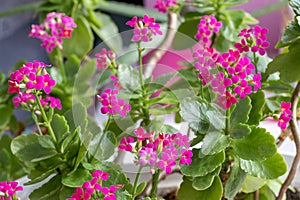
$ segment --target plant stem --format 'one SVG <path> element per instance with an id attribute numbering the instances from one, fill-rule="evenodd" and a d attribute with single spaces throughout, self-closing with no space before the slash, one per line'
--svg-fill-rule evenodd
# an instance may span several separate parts
<path id="1" fill-rule="evenodd" d="M 32 112 L 32 117 L 35 123 L 38 130 L 39 135 L 41 135 L 42 137 L 43 134 L 40 128 L 38 120 L 34 112 L 34 110 L 30 111 Z"/>
<path id="2" fill-rule="evenodd" d="M 135 179 L 132 191 L 132 200 L 136 199 L 135 198 L 135 195 L 139 180 L 141 175 L 141 171 L 143 167 L 144 166 L 140 166 L 139 168 L 136 176 Z"/>
<path id="3" fill-rule="evenodd" d="M 67 79 L 66 81 L 66 76 L 64 67 L 62 54 L 60 50 L 61 49 L 56 48 L 57 56 L 57 60 L 61 73 L 63 79 L 63 83 L 66 83 Z"/>
<path id="4" fill-rule="evenodd" d="M 257 69 L 258 59 L 260 58 L 257 57 L 255 52 L 253 52 L 253 61 L 254 59 L 253 63 L 254 61 L 255 71 L 257 75 L 258 73 L 258 67 Z"/>
<path id="5" fill-rule="evenodd" d="M 51 137 L 54 143 L 57 143 L 57 140 L 53 130 L 48 119 L 43 107 L 42 106 L 39 98 L 37 94 L 35 92 L 34 94 L 35 98 L 37 102 L 39 108 L 42 115 L 42 117 L 44 121 L 44 123 L 46 127 L 48 130 L 49 134 Z"/>
<path id="6" fill-rule="evenodd" d="M 229 107 L 226 111 L 226 117 L 225 121 L 226 119 L 225 124 L 225 133 L 227 136 L 230 132 L 230 109 Z"/>
<path id="7" fill-rule="evenodd" d="M 152 186 L 150 196 L 151 198 L 155 198 L 157 193 L 157 188 L 159 180 L 160 171 L 158 168 L 153 175 L 152 180 Z"/>
<path id="8" fill-rule="evenodd" d="M 292 95 L 291 101 L 292 111 L 292 118 L 290 122 L 290 125 L 291 131 L 293 135 L 296 148 L 296 154 L 294 158 L 293 162 L 288 175 L 286 179 L 282 185 L 278 196 L 276 199 L 277 200 L 281 200 L 286 192 L 287 189 L 295 177 L 298 167 L 299 169 L 300 157 L 300 134 L 299 129 L 297 123 L 297 106 L 299 101 L 300 93 L 300 81 L 298 81 L 297 85 Z"/>
<path id="9" fill-rule="evenodd" d="M 142 58 L 142 54 L 143 48 L 141 48 L 141 42 L 139 42 L 137 43 L 138 47 L 138 58 L 139 62 L 138 60 L 139 64 L 139 79 L 142 91 L 144 91 L 144 87 L 143 72 L 143 67 Z"/>
<path id="10" fill-rule="evenodd" d="M 255 191 L 254 192 L 253 200 L 259 200 L 259 190 L 257 190 Z"/>

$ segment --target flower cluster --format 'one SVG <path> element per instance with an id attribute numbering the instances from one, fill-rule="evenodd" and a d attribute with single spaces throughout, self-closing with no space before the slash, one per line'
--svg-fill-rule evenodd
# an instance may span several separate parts
<path id="1" fill-rule="evenodd" d="M 97 68 L 105 69 L 106 68 L 115 60 L 115 53 L 112 51 L 108 50 L 107 51 L 104 47 L 100 52 L 95 54 L 97 58 L 96 61 L 97 59 Z"/>
<path id="2" fill-rule="evenodd" d="M 126 103 L 125 102 L 123 99 L 119 99 L 117 98 L 118 90 L 110 89 L 106 89 L 101 95 L 97 95 L 98 100 L 102 103 L 101 112 L 102 114 L 106 114 L 108 113 L 112 115 L 114 115 L 118 113 L 120 114 L 120 117 L 125 117 L 127 112 L 131 110 L 130 104 Z"/>
<path id="3" fill-rule="evenodd" d="M 97 63 L 97 68 L 105 69 L 109 67 L 112 71 L 112 74 L 109 78 L 113 81 L 114 87 L 120 90 L 122 90 L 123 89 L 119 81 L 118 77 L 117 68 L 117 64 L 115 59 L 115 55 L 116 56 L 114 52 L 110 50 L 107 50 L 104 48 L 98 53 L 94 55 L 98 58 L 96 59 Z"/>
<path id="4" fill-rule="evenodd" d="M 119 146 L 119 150 L 131 152 L 136 154 L 138 160 L 137 162 L 142 166 L 148 166 L 153 169 L 157 168 L 165 170 L 168 175 L 172 172 L 172 167 L 179 163 L 180 164 L 185 164 L 189 165 L 192 161 L 192 151 L 188 149 L 190 147 L 187 136 L 180 133 L 170 134 L 159 133 L 157 138 L 154 140 L 154 132 L 150 133 L 146 133 L 141 127 L 134 131 L 136 138 L 136 142 L 132 136 L 122 139 Z M 131 145 L 135 142 L 135 148 Z"/>
<path id="5" fill-rule="evenodd" d="M 195 65 L 195 69 L 199 72 L 199 77 L 202 81 L 202 85 L 210 84 L 212 91 L 218 94 L 218 100 L 217 104 L 224 109 L 228 109 L 232 105 L 237 103 L 237 97 L 242 99 L 254 91 L 257 91 L 261 86 L 261 78 L 260 74 L 253 74 L 255 67 L 251 62 L 249 58 L 242 56 L 238 50 L 233 50 L 231 49 L 227 52 L 220 54 L 214 49 L 210 48 L 202 49 L 195 52 L 194 55 L 196 61 Z"/>
<path id="6" fill-rule="evenodd" d="M 278 121 L 278 125 L 282 130 L 286 129 L 287 125 L 287 124 L 291 119 L 292 112 L 291 109 L 291 102 L 282 102 L 281 105 L 280 110 L 281 114 Z"/>
<path id="7" fill-rule="evenodd" d="M 92 177 L 93 177 L 90 181 L 86 182 L 83 183 L 82 187 L 78 187 L 76 190 L 76 193 L 72 194 L 71 198 L 66 199 L 69 200 L 88 200 L 92 198 L 93 199 L 99 199 L 99 197 L 101 197 L 105 200 L 115 200 L 116 198 L 116 191 L 123 188 L 123 185 L 115 185 L 117 186 L 112 185 L 108 187 L 103 187 L 102 184 L 103 181 L 107 181 L 110 175 L 109 173 L 101 171 L 102 170 L 96 170 L 92 173 Z"/>
<path id="8" fill-rule="evenodd" d="M 13 200 L 17 199 L 16 194 L 17 191 L 22 191 L 23 189 L 23 187 L 18 185 L 18 182 L 11 182 L 3 181 L 5 182 L 0 182 L 0 200 Z"/>
<path id="9" fill-rule="evenodd" d="M 156 0 L 156 3 L 154 7 L 155 8 L 160 12 L 165 13 L 169 10 L 175 8 L 177 5 L 177 1 L 175 0 Z"/>
<path id="10" fill-rule="evenodd" d="M 261 55 L 263 55 L 266 53 L 266 49 L 269 45 L 269 42 L 266 41 L 267 38 L 266 35 L 268 31 L 268 29 L 267 28 L 263 28 L 257 25 L 255 27 L 246 29 L 243 29 L 238 36 L 243 38 L 240 41 L 240 42 L 234 44 L 235 47 L 241 52 L 249 52 L 250 50 L 255 53 L 257 52 Z"/>
<path id="11" fill-rule="evenodd" d="M 143 18 L 138 18 L 135 16 L 129 21 L 125 24 L 135 29 L 133 30 L 134 34 L 132 38 L 132 41 L 137 42 L 144 41 L 142 42 L 147 42 L 152 40 L 152 36 L 155 35 L 162 35 L 162 33 L 160 29 L 160 24 L 156 23 L 155 24 L 155 19 L 151 17 L 149 17 L 145 14 Z"/>
<path id="12" fill-rule="evenodd" d="M 30 37 L 37 38 L 41 40 L 42 40 L 42 42 L 41 46 L 46 49 L 47 53 L 51 53 L 55 47 L 62 49 L 63 38 L 70 38 L 73 30 L 77 26 L 74 22 L 72 18 L 62 13 L 50 12 L 52 13 L 48 13 L 43 23 L 39 25 L 32 25 L 32 28 L 29 34 Z"/>
<path id="13" fill-rule="evenodd" d="M 200 21 L 198 25 L 198 29 L 197 33 L 194 37 L 205 45 L 206 43 L 207 45 L 210 41 L 210 39 L 213 34 L 214 33 L 218 33 L 221 26 L 222 26 L 222 22 L 218 21 L 217 20 L 213 14 L 209 15 L 205 15 L 200 18 Z"/>
<path id="14" fill-rule="evenodd" d="M 46 70 L 46 65 L 42 62 L 36 60 L 33 62 L 28 62 L 19 69 L 11 73 L 9 83 L 8 93 L 12 94 L 14 93 L 18 93 L 18 95 L 12 99 L 15 107 L 19 107 L 18 106 L 23 103 L 28 104 L 34 104 L 35 98 L 34 94 L 37 94 L 40 90 L 47 94 L 44 100 L 40 95 L 40 99 L 44 106 L 48 105 L 52 108 L 62 109 L 59 99 L 49 96 L 52 90 L 52 87 L 56 86 L 56 81 L 52 79 Z"/>

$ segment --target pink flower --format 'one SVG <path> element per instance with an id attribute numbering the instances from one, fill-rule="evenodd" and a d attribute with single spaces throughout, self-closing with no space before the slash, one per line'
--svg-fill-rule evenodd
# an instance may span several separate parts
<path id="1" fill-rule="evenodd" d="M 113 83 L 114 87 L 120 90 L 122 90 L 123 89 L 119 81 L 118 77 L 114 75 L 110 75 L 110 79 L 115 83 Z"/>
<path id="2" fill-rule="evenodd" d="M 132 147 L 130 143 L 133 143 L 134 142 L 134 138 L 130 136 L 127 138 L 125 137 L 120 141 L 119 150 L 124 151 L 132 152 L 133 147 Z"/>
<path id="3" fill-rule="evenodd" d="M 142 147 L 142 149 L 138 152 L 140 156 L 139 162 L 141 166 L 144 166 L 148 164 L 154 166 L 155 166 L 157 157 L 157 155 L 156 151 L 153 150 L 153 148 L 148 148 Z"/>
<path id="4" fill-rule="evenodd" d="M 97 178 L 99 180 L 104 180 L 104 181 L 108 180 L 108 179 L 110 175 L 109 173 L 101 171 L 102 170 L 95 170 L 92 174 L 92 176 Z"/>
<path id="5" fill-rule="evenodd" d="M 177 1 L 175 0 L 156 0 L 156 3 L 154 7 L 155 8 L 160 12 L 165 13 L 169 10 L 170 10 L 176 7 L 177 3 Z"/>
<path id="6" fill-rule="evenodd" d="M 152 133 L 146 133 L 142 127 L 139 127 L 139 128 L 134 131 L 134 132 L 136 136 L 138 141 L 142 141 L 148 139 L 152 137 Z"/>
<path id="7" fill-rule="evenodd" d="M 279 119 L 278 123 L 277 123 L 279 127 L 283 130 L 285 130 L 287 126 L 287 123 L 291 120 L 291 116 L 285 114 L 281 114 L 279 118 Z"/>
<path id="8" fill-rule="evenodd" d="M 49 74 L 45 74 L 43 77 L 43 82 L 44 80 L 43 85 L 43 87 L 46 94 L 50 94 L 51 92 L 51 88 L 55 86 L 56 85 L 56 81 L 52 79 L 51 78 Z"/>
<path id="9" fill-rule="evenodd" d="M 200 18 L 200 21 L 198 25 L 198 31 L 196 35 L 194 36 L 195 38 L 196 39 L 206 44 L 210 42 L 210 37 L 211 37 L 213 33 L 218 33 L 221 26 L 222 26 L 222 22 L 218 21 L 217 20 L 213 14 L 209 15 L 205 15 Z"/>
<path id="10" fill-rule="evenodd" d="M 152 36 L 155 35 L 162 35 L 162 33 L 160 29 L 160 25 L 157 23 L 155 23 L 155 19 L 145 14 L 143 18 L 137 18 L 135 15 L 130 21 L 126 22 L 126 25 L 128 25 L 133 28 L 134 28 L 133 32 L 134 34 L 132 38 L 132 41 L 137 42 L 144 41 L 142 42 L 147 42 L 152 40 Z"/>
<path id="11" fill-rule="evenodd" d="M 101 190 L 104 195 L 104 200 L 116 200 L 115 191 L 116 193 L 116 187 L 112 185 L 113 186 L 108 187 L 110 188 L 106 187 L 102 188 Z"/>
<path id="12" fill-rule="evenodd" d="M 281 102 L 280 112 L 281 110 L 281 112 L 289 115 L 293 114 L 292 113 L 291 109 L 290 111 L 291 107 L 291 102 Z"/>
<path id="13" fill-rule="evenodd" d="M 158 161 L 157 166 L 160 169 L 165 169 L 166 173 L 166 174 L 170 174 L 172 171 L 172 167 L 176 165 L 176 162 L 167 154 L 162 154 L 161 157 L 162 158 Z"/>
<path id="14" fill-rule="evenodd" d="M 5 182 L 0 182 L 0 192 L 4 193 L 5 194 L 9 196 L 7 197 L 13 197 L 16 193 L 18 191 L 22 191 L 23 189 L 23 187 L 18 185 L 18 182 L 11 182 L 3 181 Z"/>
<path id="15" fill-rule="evenodd" d="M 245 98 L 247 94 L 250 94 L 252 90 L 251 86 L 249 86 L 247 81 L 246 80 L 242 80 L 240 83 L 241 84 L 237 86 L 232 90 L 236 93 L 239 94 L 241 99 Z"/>
<path id="16" fill-rule="evenodd" d="M 192 161 L 191 156 L 192 158 L 193 154 L 191 150 L 182 149 L 181 152 L 182 155 L 180 160 L 180 164 L 185 164 L 190 165 Z"/>
<path id="17" fill-rule="evenodd" d="M 74 28 L 77 26 L 74 22 L 72 18 L 62 13 L 58 13 L 52 12 L 47 14 L 46 18 L 42 24 L 38 25 L 32 25 L 31 32 L 30 30 L 29 36 L 35 38 L 42 40 L 42 47 L 45 48 L 48 53 L 51 53 L 55 47 L 62 49 L 63 38 L 70 38 Z"/>
<path id="18" fill-rule="evenodd" d="M 92 193 L 89 193 L 92 191 L 84 191 L 84 189 L 80 187 L 79 186 L 76 190 L 76 193 L 71 196 L 73 198 L 76 200 L 89 200 L 91 196 Z"/>

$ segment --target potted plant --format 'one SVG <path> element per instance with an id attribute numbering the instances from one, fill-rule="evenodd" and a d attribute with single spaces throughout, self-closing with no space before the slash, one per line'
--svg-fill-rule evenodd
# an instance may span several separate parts
<path id="1" fill-rule="evenodd" d="M 23 189 L 15 180 L 25 175 L 30 179 L 25 185 L 39 184 L 29 195 L 28 199 L 140 199 L 149 200 L 162 198 L 158 192 L 158 184 L 165 177 L 175 172 L 181 173 L 181 182 L 175 193 L 176 199 L 260 199 L 283 199 L 286 191 L 294 177 L 299 164 L 300 149 L 297 122 L 297 109 L 300 86 L 291 84 L 300 80 L 297 63 L 299 29 L 298 18 L 298 1 L 289 1 L 296 17 L 287 27 L 278 47 L 286 47 L 285 51 L 272 60 L 266 54 L 268 30 L 258 25 L 256 19 L 243 10 L 231 10 L 232 6 L 241 5 L 243 1 L 171 1 L 157 0 L 155 6 L 160 12 L 167 13 L 167 29 L 163 29 L 153 17 L 146 14 L 132 17 L 126 24 L 132 30 L 120 34 L 107 16 L 97 11 L 98 3 L 91 1 L 60 1 L 46 0 L 39 9 L 43 11 L 40 23 L 32 26 L 29 36 L 40 39 L 52 64 L 35 60 L 18 63 L 7 78 L 1 73 L 2 90 L 0 128 L 14 134 L 2 136 L 0 142 L 1 174 L 0 195 L 2 199 L 18 199 Z M 286 180 L 282 183 L 278 178 L 287 172 L 287 165 L 282 155 L 278 152 L 275 139 L 266 129 L 260 126 L 260 122 L 272 118 L 283 131 L 293 134 L 297 152 Z M 182 57 L 181 64 L 183 68 L 153 77 L 152 72 L 155 67 L 168 68 L 158 62 L 167 51 L 177 57 Z M 18 122 L 12 111 L 18 108 L 28 111 L 31 115 L 29 122 Z M 130 156 L 133 168 L 125 170 L 125 166 L 117 163 L 123 155 Z M 188 123 L 187 131 L 183 132 L 175 127 L 176 123 Z M 93 47 L 94 35 L 101 37 L 104 43 Z M 141 176 L 146 173 L 152 177 L 148 182 L 141 181 Z M 188 56 L 183 57 L 179 51 L 189 48 L 191 52 Z M 132 43 L 124 52 L 122 38 Z M 172 119 L 174 123 L 168 124 L 165 119 Z M 143 58 L 151 50 L 149 59 Z"/>

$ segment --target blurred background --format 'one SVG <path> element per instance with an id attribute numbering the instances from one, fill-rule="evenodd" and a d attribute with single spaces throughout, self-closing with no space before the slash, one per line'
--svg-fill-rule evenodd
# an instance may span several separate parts
<path id="1" fill-rule="evenodd" d="M 37 18 L 34 14 L 34 11 L 28 11 L 20 13 L 4 17 L 0 15 L 0 70 L 7 74 L 10 68 L 15 65 L 15 63 L 21 60 L 40 60 L 47 63 L 48 60 L 45 51 L 40 46 L 40 40 L 27 37 L 31 27 L 31 24 L 38 24 Z M 258 17 L 261 26 L 269 28 L 268 39 L 270 43 L 270 46 L 268 50 L 268 56 L 273 57 L 279 52 L 274 47 L 281 36 L 284 27 L 292 17 L 289 9 L 287 6 L 287 0 L 251 0 L 237 9 L 243 9 L 251 13 L 256 17 Z M 20 6 L 40 1 L 38 0 L 2 0 L 1 2 L 0 13 Z M 128 29 L 124 24 L 130 17 L 112 13 L 108 13 L 119 27 L 120 32 Z M 134 4 L 146 7 L 152 10 L 156 0 L 141 0 L 139 1 L 135 1 Z M 133 3 L 133 1 L 123 0 L 118 2 Z M 168 55 L 165 55 L 164 60 L 169 61 Z"/>

